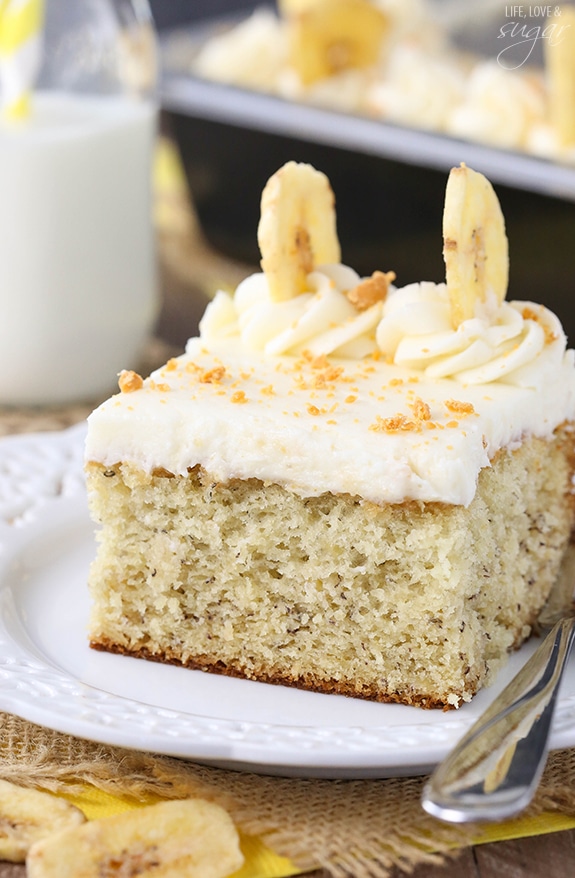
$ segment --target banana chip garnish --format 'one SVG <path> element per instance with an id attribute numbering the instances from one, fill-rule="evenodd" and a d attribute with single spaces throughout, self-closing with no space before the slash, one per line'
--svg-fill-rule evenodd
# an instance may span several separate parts
<path id="1" fill-rule="evenodd" d="M 160 803 L 100 820 L 94 820 L 37 843 L 31 849 L 26 862 L 28 878 L 111 878 L 115 876 L 137 876 L 141 878 L 224 878 L 240 868 L 243 863 L 237 831 L 228 813 L 217 805 L 198 798 Z"/>
<path id="2" fill-rule="evenodd" d="M 291 161 L 280 168 L 268 181 L 263 191 L 261 201 L 261 216 L 258 228 L 258 242 L 261 254 L 261 266 L 268 280 L 270 294 L 272 301 L 283 301 L 294 297 L 305 291 L 307 275 L 321 264 L 340 263 L 341 253 L 336 228 L 335 199 L 328 178 L 308 164 L 298 163 Z"/>
<path id="3" fill-rule="evenodd" d="M 377 63 L 389 25 L 387 16 L 369 0 L 286 0 L 278 6 L 286 19 L 289 43 L 290 61 L 305 86 L 351 68 L 365 68 Z"/>
<path id="4" fill-rule="evenodd" d="M 561 147 L 575 146 L 575 9 L 571 6 L 562 6 L 556 9 L 553 24 L 560 23 L 560 30 L 543 41 L 545 48 L 545 61 L 549 98 L 549 120 Z"/>
<path id="5" fill-rule="evenodd" d="M 467 167 L 462 163 L 460 167 L 451 169 L 446 188 L 443 218 L 443 252 L 446 270 L 446 280 L 451 309 L 453 327 L 457 327 L 460 323 L 477 315 L 479 306 L 494 297 L 497 303 L 503 302 L 507 293 L 509 267 L 508 248 L 504 219 L 498 199 L 489 181 L 481 174 Z"/>
<path id="6" fill-rule="evenodd" d="M 21 787 L 0 779 L 0 860 L 15 862 L 24 862 L 29 849 L 33 844 L 70 826 L 77 826 L 85 821 L 85 817 L 80 810 L 66 801 L 44 792 Z"/>

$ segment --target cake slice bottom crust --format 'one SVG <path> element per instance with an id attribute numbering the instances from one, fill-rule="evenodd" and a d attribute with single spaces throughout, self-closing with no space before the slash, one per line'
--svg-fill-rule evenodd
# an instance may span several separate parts
<path id="1" fill-rule="evenodd" d="M 573 436 L 569 425 L 558 430 L 552 441 L 530 438 L 514 451 L 502 451 L 480 474 L 476 496 L 468 507 L 416 502 L 380 506 L 346 494 L 303 498 L 282 487 L 252 479 L 218 483 L 198 466 L 182 477 L 161 470 L 148 474 L 125 462 L 108 468 L 91 462 L 87 474 L 91 511 L 100 524 L 98 553 L 90 572 L 91 597 L 90 642 L 94 648 L 228 675 L 387 702 L 449 708 L 469 700 L 500 667 L 509 651 L 525 641 L 558 575 L 573 525 Z"/>

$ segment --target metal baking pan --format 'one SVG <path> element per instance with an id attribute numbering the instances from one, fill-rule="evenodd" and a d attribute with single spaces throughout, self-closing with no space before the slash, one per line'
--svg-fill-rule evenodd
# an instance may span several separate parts
<path id="1" fill-rule="evenodd" d="M 162 74 L 160 92 L 164 120 L 177 142 L 202 229 L 210 243 L 226 255 L 256 265 L 259 259 L 256 236 L 261 191 L 268 177 L 287 160 L 308 161 L 328 175 L 335 193 L 343 260 L 364 275 L 378 269 L 395 271 L 400 285 L 418 280 L 444 280 L 441 227 L 446 178 L 450 168 L 463 162 L 486 175 L 495 186 L 506 219 L 511 261 L 509 297 L 544 302 L 557 313 L 575 343 L 574 277 L 575 273 L 575 168 L 522 153 L 509 151 L 351 114 L 290 101 L 267 94 L 205 80 L 190 73 L 195 51 L 223 24 L 220 18 L 162 34 Z"/>

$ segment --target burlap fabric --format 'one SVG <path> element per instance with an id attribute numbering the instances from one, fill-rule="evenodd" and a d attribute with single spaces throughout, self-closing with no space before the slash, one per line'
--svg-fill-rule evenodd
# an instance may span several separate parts
<path id="1" fill-rule="evenodd" d="M 71 785 L 88 783 L 109 793 L 133 796 L 137 800 L 153 795 L 172 799 L 198 795 L 222 804 L 245 834 L 260 836 L 270 848 L 291 859 L 301 870 L 324 869 L 336 878 L 352 874 L 356 878 L 384 878 L 395 865 L 407 872 L 421 862 L 438 862 L 470 843 L 475 827 L 447 827 L 423 813 L 419 802 L 424 778 L 397 778 L 382 780 L 328 780 L 270 777 L 203 766 L 181 760 L 100 745 L 39 727 L 8 714 L 0 714 L 0 776 L 15 783 L 55 791 L 72 789 Z M 551 753 L 540 789 L 530 809 L 531 814 L 552 810 L 575 815 L 575 750 Z"/>

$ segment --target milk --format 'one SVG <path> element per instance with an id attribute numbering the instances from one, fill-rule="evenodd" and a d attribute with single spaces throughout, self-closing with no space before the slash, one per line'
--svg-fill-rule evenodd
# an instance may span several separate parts
<path id="1" fill-rule="evenodd" d="M 32 118 L 17 126 L 0 125 L 0 404 L 60 403 L 97 398 L 113 390 L 119 370 L 135 367 L 153 325 L 157 309 L 154 243 L 151 217 L 151 166 L 157 111 L 151 102 L 115 96 L 74 96 L 48 92 L 35 94 Z"/>

